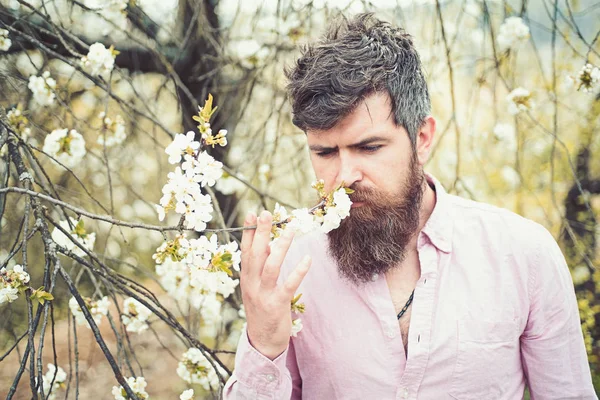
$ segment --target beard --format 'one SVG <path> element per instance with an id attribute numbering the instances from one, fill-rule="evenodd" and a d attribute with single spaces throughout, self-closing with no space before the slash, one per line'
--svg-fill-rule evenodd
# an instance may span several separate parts
<path id="1" fill-rule="evenodd" d="M 403 185 L 401 193 L 389 194 L 358 186 L 350 187 L 356 191 L 350 195 L 353 202 L 363 202 L 361 206 L 352 209 L 349 216 L 343 220 L 338 228 L 329 232 L 329 253 L 337 263 L 340 276 L 357 285 L 371 281 L 373 274 L 382 274 L 401 263 L 405 259 L 408 245 L 418 229 L 420 220 L 420 209 L 422 204 L 424 175 L 422 168 L 413 155 L 407 177 Z"/>

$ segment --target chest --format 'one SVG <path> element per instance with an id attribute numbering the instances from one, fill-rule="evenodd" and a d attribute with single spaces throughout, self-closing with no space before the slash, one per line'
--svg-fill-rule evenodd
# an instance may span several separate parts
<path id="1" fill-rule="evenodd" d="M 412 303 L 414 300 L 413 291 L 420 277 L 420 265 L 418 257 L 416 254 L 412 257 L 408 257 L 403 264 L 396 270 L 391 271 L 386 274 L 386 281 L 396 316 L 400 315 L 398 322 L 403 344 L 405 349 L 405 354 L 407 354 L 408 348 L 409 329 L 412 311 Z"/>

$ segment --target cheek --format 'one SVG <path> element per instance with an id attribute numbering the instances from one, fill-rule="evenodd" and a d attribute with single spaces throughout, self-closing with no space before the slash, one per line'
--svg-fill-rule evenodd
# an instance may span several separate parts
<path id="1" fill-rule="evenodd" d="M 326 185 L 326 189 L 331 185 L 333 185 L 332 181 L 335 180 L 336 172 L 334 166 L 334 164 L 326 159 L 323 159 L 316 156 L 310 156 L 311 162 L 315 175 L 317 179 L 323 179 Z"/>

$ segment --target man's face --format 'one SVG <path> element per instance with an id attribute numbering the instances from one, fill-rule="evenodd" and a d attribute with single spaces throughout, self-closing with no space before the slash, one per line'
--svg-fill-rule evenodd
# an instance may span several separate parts
<path id="1" fill-rule="evenodd" d="M 408 134 L 404 128 L 395 125 L 388 96 L 384 94 L 376 94 L 369 97 L 335 127 L 326 131 L 308 131 L 307 136 L 313 165 L 317 178 L 324 180 L 326 190 L 330 190 L 342 183 L 356 191 L 351 196 L 353 207 L 349 217 L 344 220 L 338 229 L 329 233 L 329 250 L 337 262 L 341 274 L 355 283 L 367 282 L 374 273 L 384 273 L 403 261 L 409 243 L 418 229 L 424 179 L 421 161 L 425 159 L 427 151 L 414 152 Z M 424 148 L 418 144 L 417 149 Z"/>
<path id="2" fill-rule="evenodd" d="M 411 162 L 414 154 L 407 131 L 403 128 L 395 125 L 388 94 L 378 93 L 370 96 L 336 126 L 326 131 L 307 131 L 307 136 L 311 160 L 317 178 L 325 180 L 325 187 L 327 192 L 343 182 L 348 187 L 371 190 L 390 196 L 395 196 L 403 192 L 403 186 L 411 172 Z M 356 202 L 352 208 L 364 206 L 363 202 Z M 415 161 L 422 167 L 421 158 Z"/>

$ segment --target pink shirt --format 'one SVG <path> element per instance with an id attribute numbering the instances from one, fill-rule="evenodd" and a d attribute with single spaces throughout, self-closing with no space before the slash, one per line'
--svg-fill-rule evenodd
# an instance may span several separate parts
<path id="1" fill-rule="evenodd" d="M 282 268 L 283 279 L 307 252 L 312 256 L 313 265 L 299 288 L 307 312 L 301 315 L 303 327 L 284 353 L 272 362 L 250 346 L 245 331 L 241 336 L 236 356 L 235 369 L 225 388 L 224 399 L 436 399 L 522 399 L 526 383 L 533 399 L 597 399 L 593 388 L 580 325 L 578 309 L 571 277 L 563 256 L 551 234 L 542 226 L 506 210 L 449 195 L 433 177 L 427 178 L 435 183 L 437 198 L 434 210 L 418 238 L 418 251 L 421 267 L 421 276 L 416 286 L 410 321 L 408 359 L 405 353 L 396 314 L 384 276 L 373 276 L 372 281 L 358 288 L 339 278 L 335 263 L 327 253 L 327 237 L 323 234 L 313 234 L 295 239 Z"/>

